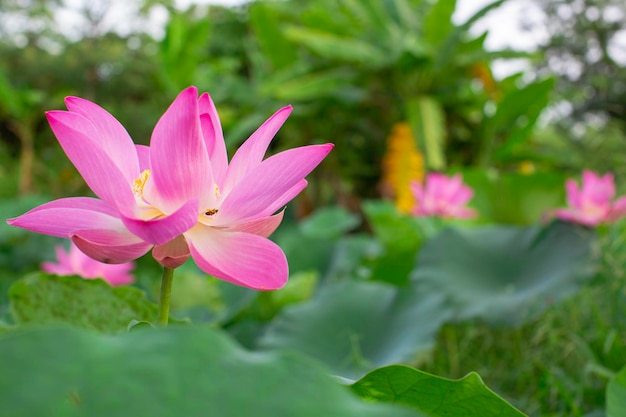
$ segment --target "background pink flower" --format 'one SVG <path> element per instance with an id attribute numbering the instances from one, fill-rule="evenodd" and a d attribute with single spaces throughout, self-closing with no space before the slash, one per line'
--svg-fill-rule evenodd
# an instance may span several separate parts
<path id="1" fill-rule="evenodd" d="M 626 214 L 626 196 L 621 197 L 613 202 L 616 193 L 613 175 L 611 173 L 601 176 L 591 171 L 585 170 L 582 175 L 582 183 L 580 187 L 574 179 L 567 179 L 566 184 L 567 198 L 568 208 L 557 209 L 555 213 L 556 217 L 563 220 L 577 223 L 589 226 L 595 226 L 602 223 L 609 223 L 617 220 Z"/>
<path id="2" fill-rule="evenodd" d="M 417 182 L 411 183 L 411 188 L 416 204 L 412 211 L 412 214 L 425 217 L 430 216 L 436 216 L 446 218 L 473 218 L 477 215 L 476 211 L 465 206 L 473 196 L 473 190 L 469 187 L 463 184 L 462 177 L 458 174 L 451 177 L 438 173 L 430 173 L 427 177 L 424 186 Z"/>
<path id="3" fill-rule="evenodd" d="M 44 272 L 63 276 L 76 275 L 86 279 L 102 278 L 107 281 L 110 285 L 115 286 L 130 284 L 135 281 L 131 271 L 135 265 L 134 263 L 112 264 L 104 264 L 89 257 L 72 244 L 67 253 L 61 245 L 56 246 L 56 251 L 58 263 L 50 262 L 46 262 L 42 263 L 41 267 Z"/>

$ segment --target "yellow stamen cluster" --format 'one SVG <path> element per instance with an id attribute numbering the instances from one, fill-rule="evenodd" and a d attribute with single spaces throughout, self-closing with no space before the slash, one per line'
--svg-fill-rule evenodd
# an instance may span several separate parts
<path id="1" fill-rule="evenodd" d="M 139 178 L 135 179 L 132 186 L 132 189 L 135 194 L 141 197 L 143 197 L 143 190 L 146 183 L 151 173 L 150 169 L 146 169 L 140 174 Z"/>
<path id="2" fill-rule="evenodd" d="M 398 209 L 402 212 L 409 212 L 415 204 L 414 198 L 410 189 L 409 184 L 413 181 L 423 182 L 424 176 L 424 161 L 422 153 L 418 149 L 409 125 L 406 123 L 402 122 L 394 125 L 391 133 L 387 140 L 387 149 L 382 161 L 383 181 L 384 185 L 389 189 L 390 193 L 394 198 Z"/>

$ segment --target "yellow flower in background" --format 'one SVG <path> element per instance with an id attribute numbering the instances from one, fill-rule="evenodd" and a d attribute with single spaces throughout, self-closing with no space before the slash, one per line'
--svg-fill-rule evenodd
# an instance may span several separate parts
<path id="1" fill-rule="evenodd" d="M 422 153 L 418 149 L 408 123 L 401 122 L 394 125 L 391 133 L 387 140 L 387 149 L 382 161 L 383 183 L 388 192 L 395 200 L 398 210 L 407 214 L 414 207 L 415 203 L 409 184 L 416 181 L 422 183 L 424 178 L 424 162 Z"/>
<path id="2" fill-rule="evenodd" d="M 525 175 L 529 175 L 534 173 L 536 169 L 535 164 L 531 161 L 521 161 L 518 166 L 518 170 L 521 174 Z"/>

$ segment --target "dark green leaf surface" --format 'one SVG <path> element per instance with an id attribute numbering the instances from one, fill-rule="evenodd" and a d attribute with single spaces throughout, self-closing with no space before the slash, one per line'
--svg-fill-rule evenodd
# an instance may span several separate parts
<path id="1" fill-rule="evenodd" d="M 288 348 L 306 353 L 324 362 L 337 374 L 349 378 L 358 377 L 372 368 L 398 362 L 407 362 L 431 348 L 439 328 L 449 315 L 449 308 L 443 304 L 442 297 L 435 294 L 426 294 L 411 287 L 398 288 L 388 284 L 373 282 L 342 281 L 326 284 L 311 301 L 286 308 L 276 318 L 260 341 L 260 346 L 265 349 Z"/>
<path id="2" fill-rule="evenodd" d="M 625 367 L 612 378 L 607 387 L 606 401 L 607 411 L 607 417 L 626 417 L 626 367 Z"/>
<path id="3" fill-rule="evenodd" d="M 362 397 L 380 402 L 399 403 L 411 406 L 431 417 L 523 417 L 524 415 L 490 390 L 476 373 L 471 373 L 459 380 L 454 380 L 438 377 L 406 366 L 394 365 L 374 370 L 352 385 L 353 390 Z"/>
<path id="4" fill-rule="evenodd" d="M 434 46 L 437 46 L 445 40 L 454 27 L 452 18 L 456 5 L 456 0 L 440 0 L 435 2 L 429 12 L 424 19 L 424 36 L 429 43 Z"/>
<path id="5" fill-rule="evenodd" d="M 552 215 L 552 211 L 555 207 L 564 206 L 565 202 L 564 196 L 565 192 L 564 185 L 566 177 L 563 173 L 537 173 L 529 175 L 514 173 L 498 173 L 481 170 L 471 170 L 463 172 L 464 181 L 476 191 L 470 205 L 479 211 L 481 219 L 499 223 L 526 225 L 538 223 L 548 216 Z"/>
<path id="6" fill-rule="evenodd" d="M 433 219 L 421 219 L 406 215 L 400 213 L 392 203 L 384 201 L 367 201 L 362 206 L 364 212 L 377 240 L 378 252 L 370 263 L 372 279 L 390 283 L 401 286 L 408 284 L 410 273 L 414 268 L 416 256 L 420 246 L 430 232 L 431 226 L 428 221 Z"/>
<path id="7" fill-rule="evenodd" d="M 595 270 L 591 247 L 595 235 L 591 230 L 567 223 L 555 222 L 543 228 L 536 226 L 527 228 L 496 226 L 464 230 L 448 229 L 423 245 L 418 258 L 418 266 L 412 275 L 413 282 L 427 285 L 433 293 L 445 295 L 453 304 L 456 310 L 455 316 L 458 320 L 479 317 L 493 324 L 517 325 L 534 316 L 552 304 L 575 292 L 582 283 L 591 278 Z"/>
<path id="8" fill-rule="evenodd" d="M 336 206 L 319 209 L 312 215 L 303 221 L 300 225 L 301 230 L 306 236 L 331 239 L 340 237 L 344 234 L 355 228 L 360 224 L 360 220 L 358 216 L 341 207 Z"/>
<path id="9" fill-rule="evenodd" d="M 376 237 L 383 245 L 396 249 L 402 250 L 417 249 L 422 242 L 424 237 L 420 224 L 420 219 L 401 214 L 391 202 L 378 200 L 376 201 L 367 201 L 363 203 L 362 208 L 367 218 L 368 222 L 372 228 Z"/>
<path id="10" fill-rule="evenodd" d="M 290 273 L 295 273 L 305 271 L 318 271 L 321 277 L 325 274 L 334 255 L 336 243 L 341 240 L 342 236 L 360 223 L 360 219 L 356 215 L 349 213 L 346 209 L 337 207 L 330 207 L 318 211 L 305 219 L 300 225 L 288 227 L 282 227 L 275 233 L 275 240 L 284 251 L 289 261 Z"/>
<path id="11" fill-rule="evenodd" d="M 446 127 L 444 110 L 442 105 L 436 98 L 426 95 L 421 95 L 412 98 L 407 102 L 406 111 L 411 128 L 419 149 L 424 150 L 426 161 L 426 165 L 429 169 L 436 170 L 443 170 L 446 166 L 446 162 L 444 154 Z"/>
<path id="12" fill-rule="evenodd" d="M 340 37 L 334 34 L 317 29 L 312 29 L 290 25 L 285 27 L 284 33 L 288 39 L 306 46 L 324 58 L 356 63 L 365 64 L 372 67 L 376 67 L 384 65 L 388 59 L 384 52 L 371 44 L 360 39 Z"/>
<path id="13" fill-rule="evenodd" d="M 145 294 L 136 288 L 128 287 L 112 287 L 103 280 L 86 280 L 76 276 L 60 276 L 37 273 L 17 281 L 10 289 L 11 311 L 16 322 L 20 324 L 31 323 L 35 324 L 66 323 L 80 327 L 108 332 L 124 331 L 132 320 L 152 322 L 156 319 L 158 307 L 144 298 Z"/>
<path id="14" fill-rule="evenodd" d="M 259 417 L 378 416 L 399 417 L 422 416 L 419 412 L 397 405 L 364 402 L 327 374 L 326 370 L 317 363 L 303 356 L 290 353 L 251 353 L 243 350 L 223 334 L 208 328 L 179 327 L 114 335 L 97 334 L 79 329 L 60 328 L 18 331 L 0 336 L 0 399 L 3 417 L 45 416 L 50 417 L 107 417 L 116 416 L 185 417 L 206 416 L 233 417 L 252 416 Z"/>
<path id="15" fill-rule="evenodd" d="M 250 6 L 249 13 L 250 25 L 254 31 L 256 39 L 264 55 L 271 63 L 274 69 L 279 69 L 293 64 L 298 58 L 295 46 L 286 40 L 280 30 L 280 15 L 271 8 L 268 3 L 255 2 Z"/>

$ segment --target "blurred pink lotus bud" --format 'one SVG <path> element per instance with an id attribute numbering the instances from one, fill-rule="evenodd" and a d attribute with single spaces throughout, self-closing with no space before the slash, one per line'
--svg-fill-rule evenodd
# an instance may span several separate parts
<path id="1" fill-rule="evenodd" d="M 471 188 L 463 184 L 462 177 L 458 174 L 451 177 L 438 173 L 432 173 L 427 176 L 424 186 L 417 182 L 411 183 L 411 189 L 416 201 L 416 205 L 412 210 L 412 214 L 422 217 L 436 216 L 446 218 L 473 218 L 477 215 L 476 211 L 465 206 L 473 196 L 474 192 Z"/>
<path id="2" fill-rule="evenodd" d="M 569 207 L 555 210 L 556 217 L 562 220 L 577 223 L 588 226 L 596 226 L 602 223 L 610 223 L 615 221 L 622 217 L 626 214 L 626 196 L 621 197 L 613 202 L 616 193 L 613 175 L 611 173 L 601 176 L 591 171 L 585 170 L 582 175 L 582 184 L 580 188 L 574 179 L 570 179 L 566 180 L 567 202 Z"/>
<path id="3" fill-rule="evenodd" d="M 86 255 L 72 243 L 69 252 L 65 251 L 62 245 L 58 245 L 56 248 L 58 263 L 50 262 L 43 262 L 41 267 L 44 272 L 63 276 L 76 275 L 86 279 L 102 278 L 112 286 L 116 286 L 130 284 L 134 281 L 134 276 L 129 272 L 136 266 L 133 262 L 118 264 L 106 264 L 95 260 Z"/>

